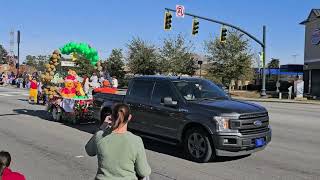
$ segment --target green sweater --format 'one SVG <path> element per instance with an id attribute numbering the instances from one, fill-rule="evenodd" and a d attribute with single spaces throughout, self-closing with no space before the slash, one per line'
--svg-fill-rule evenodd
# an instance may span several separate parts
<path id="1" fill-rule="evenodd" d="M 142 139 L 135 135 L 130 132 L 127 132 L 123 134 L 110 133 L 110 130 L 106 130 L 104 131 L 100 130 L 91 138 L 85 147 L 86 151 L 89 156 L 93 156 L 97 155 L 98 161 L 98 169 L 97 174 L 95 180 L 134 180 L 138 179 L 137 176 L 142 177 L 146 177 L 151 174 L 151 170 L 147 162 L 146 155 Z"/>

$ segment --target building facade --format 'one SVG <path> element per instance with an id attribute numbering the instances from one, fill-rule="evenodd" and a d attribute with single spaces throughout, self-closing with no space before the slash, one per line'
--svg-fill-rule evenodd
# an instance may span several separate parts
<path id="1" fill-rule="evenodd" d="M 301 24 L 305 26 L 305 39 L 304 60 L 304 75 L 305 93 L 318 98 L 320 97 L 320 9 L 312 9 L 308 16 L 306 20 L 300 23 Z"/>

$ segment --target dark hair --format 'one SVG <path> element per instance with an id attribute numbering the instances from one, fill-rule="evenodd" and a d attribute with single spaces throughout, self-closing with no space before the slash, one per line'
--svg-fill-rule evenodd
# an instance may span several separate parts
<path id="1" fill-rule="evenodd" d="M 113 130 L 119 128 L 120 124 L 123 123 L 127 123 L 129 119 L 130 114 L 130 110 L 128 105 L 122 103 L 119 103 L 115 104 L 112 110 L 112 118 L 113 122 L 112 127 Z"/>
<path id="2" fill-rule="evenodd" d="M 0 180 L 2 180 L 2 175 L 5 168 L 6 167 L 5 164 L 0 161 Z"/>
<path id="3" fill-rule="evenodd" d="M 9 167 L 11 162 L 11 157 L 10 153 L 5 151 L 1 151 L 0 154 L 0 161 L 5 167 Z"/>

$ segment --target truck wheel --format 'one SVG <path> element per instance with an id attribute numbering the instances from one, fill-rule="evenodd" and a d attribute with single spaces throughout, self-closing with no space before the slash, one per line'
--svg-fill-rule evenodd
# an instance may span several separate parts
<path id="1" fill-rule="evenodd" d="M 61 111 L 60 113 L 56 107 L 53 107 L 52 110 L 52 117 L 53 121 L 60 122 L 61 120 Z"/>
<path id="2" fill-rule="evenodd" d="M 184 144 L 184 148 L 189 158 L 193 161 L 201 163 L 205 163 L 209 161 L 212 157 L 214 155 L 213 148 L 212 144 L 209 139 L 209 134 L 202 129 L 200 128 L 190 128 L 186 133 Z"/>

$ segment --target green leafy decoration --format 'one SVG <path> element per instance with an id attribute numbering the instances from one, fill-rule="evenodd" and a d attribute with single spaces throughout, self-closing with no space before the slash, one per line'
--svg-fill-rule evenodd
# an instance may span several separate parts
<path id="1" fill-rule="evenodd" d="M 75 52 L 79 54 L 82 54 L 85 58 L 89 60 L 92 65 L 96 65 L 99 60 L 99 58 L 97 50 L 89 46 L 88 44 L 84 43 L 79 43 L 72 42 L 65 44 L 60 50 L 62 54 L 66 54 L 68 55 Z"/>

